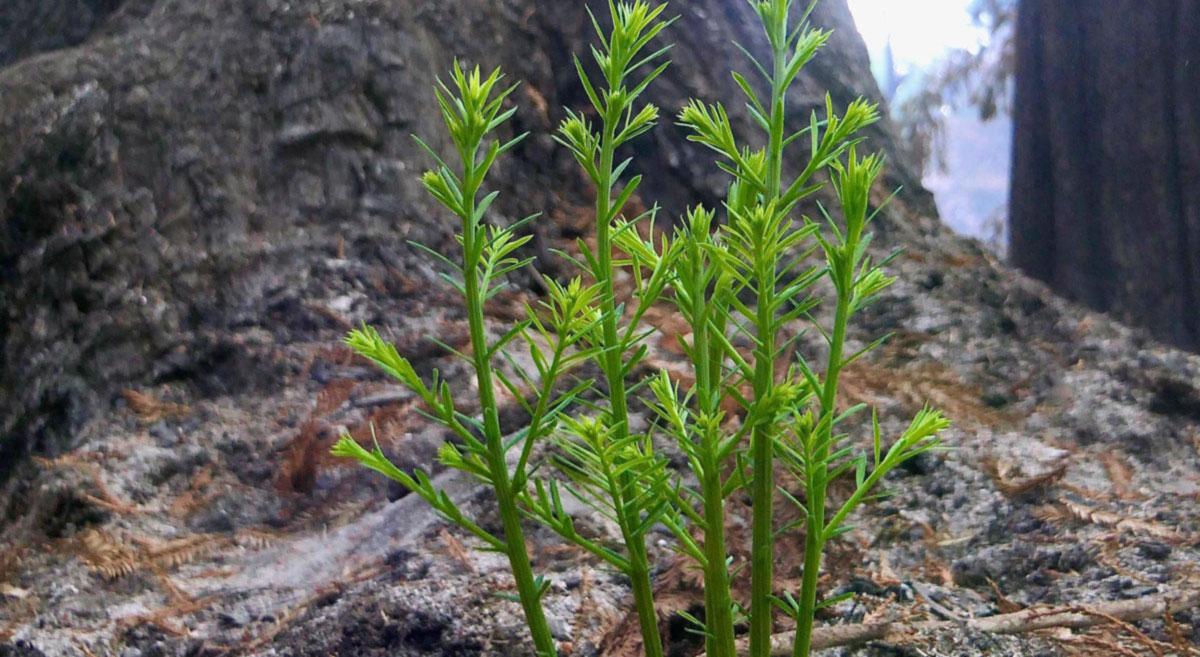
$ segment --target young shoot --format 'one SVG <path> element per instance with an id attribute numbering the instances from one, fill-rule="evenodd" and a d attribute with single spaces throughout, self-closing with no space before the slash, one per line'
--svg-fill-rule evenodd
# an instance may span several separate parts
<path id="1" fill-rule="evenodd" d="M 665 55 L 670 46 L 653 49 L 650 44 L 673 21 L 661 19 L 667 5 L 652 6 L 644 0 L 609 3 L 612 31 L 605 31 L 595 16 L 591 16 L 600 44 L 591 51 L 601 76 L 595 80 L 578 56 L 574 61 L 578 77 L 600 122 L 595 126 L 570 109 L 556 139 L 572 153 L 596 189 L 596 249 L 579 239 L 582 268 L 599 287 L 597 310 L 601 329 L 594 345 L 597 364 L 607 384 L 606 404 L 591 421 L 564 425 L 568 430 L 557 442 L 571 457 L 557 463 L 572 481 L 571 493 L 617 524 L 625 546 L 620 568 L 631 580 L 646 657 L 660 657 L 663 653 L 654 602 L 650 563 L 645 543 L 647 533 L 671 506 L 657 491 L 666 481 L 665 462 L 654 454 L 651 435 L 635 433 L 630 425 L 628 377 L 646 352 L 640 320 L 665 288 L 667 269 L 662 265 L 643 278 L 641 269 L 635 271 L 639 285 L 631 319 L 622 325 L 627 308 L 617 301 L 614 284 L 617 268 L 627 263 L 615 259 L 614 240 L 644 218 L 653 221 L 653 211 L 630 222 L 618 221 L 642 181 L 641 175 L 630 178 L 618 192 L 619 180 L 632 161 L 615 162 L 617 149 L 654 127 L 659 114 L 656 106 L 639 102 L 646 89 L 668 66 Z M 552 482 L 540 488 L 535 508 L 538 514 L 562 516 L 554 507 L 557 483 Z M 578 543 L 578 535 L 567 525 L 558 533 Z"/>
<path id="2" fill-rule="evenodd" d="M 441 464 L 466 472 L 494 489 L 503 532 L 496 536 L 467 517 L 446 493 L 437 489 L 425 472 L 407 473 L 390 464 L 377 444 L 368 450 L 349 436 L 343 436 L 332 453 L 353 459 L 395 480 L 433 506 L 439 513 L 508 558 L 534 646 L 540 655 L 553 657 L 556 650 L 540 601 L 549 583 L 534 576 L 521 523 L 518 500 L 529 474 L 528 463 L 534 441 L 549 434 L 555 417 L 572 401 L 577 390 L 554 400 L 553 385 L 580 355 L 571 350 L 585 328 L 581 310 L 591 292 L 576 283 L 566 288 L 552 284 L 547 306 L 550 328 L 535 313 L 494 342 L 489 342 L 484 321 L 484 303 L 499 289 L 505 274 L 529 263 L 515 255 L 530 237 L 517 235 L 515 226 L 503 228 L 483 222 L 498 193 L 482 193 L 483 183 L 496 158 L 520 142 L 521 136 L 505 142 L 493 137 L 516 110 L 503 108 L 514 87 L 500 88 L 500 71 L 484 77 L 478 68 L 466 73 L 455 61 L 449 86 L 439 80 L 435 93 L 450 136 L 457 152 L 459 165 L 456 170 L 417 138 L 438 166 L 421 177 L 427 192 L 459 218 L 461 231 L 455 236 L 462 248 L 462 265 L 440 258 L 451 271 L 442 276 L 465 298 L 471 342 L 471 354 L 455 354 L 472 364 L 478 389 L 479 418 L 458 411 L 449 384 L 434 373 L 432 383 L 426 384 L 404 357 L 374 329 L 366 326 L 347 335 L 346 344 L 406 386 L 423 401 L 431 416 L 451 430 L 459 444 L 446 443 L 438 452 Z M 536 406 L 529 408 L 530 426 L 507 440 L 501 433 L 495 387 L 498 378 L 504 386 L 516 386 L 493 368 L 493 360 L 515 337 L 537 334 L 553 349 L 552 357 L 535 350 L 533 357 L 541 380 Z M 509 467 L 509 453 L 516 449 L 520 453 L 515 471 Z"/>
<path id="3" fill-rule="evenodd" d="M 720 209 L 691 208 L 667 235 L 645 238 L 638 222 L 654 222 L 656 210 L 629 219 L 624 214 L 643 177 L 622 179 L 632 161 L 617 161 L 617 150 L 656 126 L 660 110 L 641 98 L 668 65 L 667 47 L 651 46 L 672 21 L 664 19 L 665 4 L 609 0 L 610 30 L 592 15 L 599 42 L 589 63 L 574 59 L 576 73 L 592 108 L 587 112 L 569 110 L 554 138 L 570 151 L 596 190 L 595 242 L 577 241 L 579 276 L 566 281 L 545 278 L 546 297 L 498 338 L 489 339 L 483 309 L 509 273 L 532 262 L 520 255 L 530 237 L 484 220 L 497 194 L 483 192 L 483 182 L 496 159 L 521 141 L 495 138 L 512 113 L 499 71 L 487 76 L 454 65 L 451 81 L 434 90 L 458 158 L 453 167 L 418 139 L 437 165 L 421 179 L 430 194 L 460 220 L 461 264 L 441 256 L 448 280 L 465 299 L 471 339 L 470 354 L 459 354 L 475 372 L 479 414 L 458 411 L 449 384 L 435 372 L 428 382 L 371 326 L 351 332 L 345 342 L 415 393 L 430 414 L 456 437 L 439 450 L 439 462 L 482 481 L 494 491 L 503 531 L 497 535 L 473 521 L 424 472 L 406 473 L 388 462 L 378 445 L 367 448 L 344 436 L 334 451 L 395 479 L 488 547 L 507 555 L 534 645 L 541 656 L 556 651 L 540 604 L 548 583 L 533 574 L 520 521 L 535 520 L 629 579 L 646 657 L 663 657 L 646 536 L 655 525 L 665 527 L 704 576 L 704 619 L 686 616 L 704 637 L 708 657 L 737 657 L 737 629 L 748 623 L 750 657 L 769 657 L 776 610 L 795 620 L 794 657 L 809 657 L 815 611 L 842 598 L 818 600 L 819 571 L 826 543 L 851 529 L 846 521 L 858 506 L 880 496 L 884 478 L 907 460 L 940 447 L 939 434 L 950 425 L 940 412 L 925 407 L 899 436 L 887 438 L 872 409 L 869 435 L 855 438 L 846 427 L 866 406 L 843 407 L 838 388 L 845 368 L 883 342 L 885 335 L 855 351 L 848 336 L 854 317 L 895 281 L 870 254 L 873 190 L 884 165 L 881 156 L 860 156 L 861 130 L 879 119 L 877 107 L 859 98 L 839 112 L 830 97 L 796 129 L 788 114 L 789 90 L 831 35 L 810 25 L 791 0 L 748 0 L 766 35 L 768 58 L 760 62 L 743 49 L 760 79 L 732 73 L 757 135 L 740 135 L 723 104 L 689 101 L 677 116 L 689 139 L 715 153 L 715 165 L 731 176 L 727 196 Z M 678 381 L 663 371 L 640 382 L 632 376 L 649 351 L 644 317 L 655 306 L 672 306 L 688 326 L 680 340 L 691 374 Z M 725 519 L 727 499 L 741 490 L 752 500 L 750 598 L 735 601 Z M 805 557 L 800 590 L 781 590 L 773 572 L 777 542 L 798 539 L 802 529 Z M 612 524 L 620 534 L 614 541 L 580 534 L 564 500 L 569 496 Z M 496 386 L 506 389 L 530 420 L 509 437 L 501 434 Z M 800 204 L 828 184 L 837 203 L 818 222 L 800 213 Z M 824 338 L 823 363 L 810 363 L 794 349 L 800 326 Z M 673 442 L 685 458 L 687 477 L 654 448 L 656 436 Z M 802 520 L 779 527 L 772 510 L 780 498 L 797 505 Z M 830 483 L 853 476 L 853 491 L 844 499 L 829 499 Z M 571 373 L 590 360 L 600 381 L 577 381 Z M 638 394 L 652 417 L 635 424 L 630 402 Z M 617 297 L 618 275 L 632 279 L 633 292 Z M 514 364 L 515 380 L 492 364 L 499 357 Z M 804 489 L 796 496 L 778 481 L 777 474 Z"/>

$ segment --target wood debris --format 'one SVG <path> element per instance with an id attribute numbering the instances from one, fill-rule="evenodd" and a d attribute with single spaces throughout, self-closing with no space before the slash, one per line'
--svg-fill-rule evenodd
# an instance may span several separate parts
<path id="1" fill-rule="evenodd" d="M 443 544 L 446 548 L 449 555 L 456 560 L 465 568 L 467 572 L 474 573 L 476 572 L 472 562 L 469 550 L 456 538 L 447 529 L 442 529 L 440 533 L 440 537 Z"/>
<path id="2" fill-rule="evenodd" d="M 7 544 L 0 544 L 0 583 L 5 583 L 9 582 L 17 576 L 23 562 L 23 558 L 26 548 L 18 545 Z"/>
<path id="3" fill-rule="evenodd" d="M 672 617 L 681 611 L 687 611 L 703 599 L 703 575 L 687 556 L 677 553 L 670 557 L 670 564 L 655 580 L 655 599 L 660 628 Z M 643 643 L 639 629 L 639 619 L 635 610 L 630 608 L 620 619 L 609 627 L 600 645 L 600 654 L 616 657 L 636 657 L 643 654 Z"/>
<path id="4" fill-rule="evenodd" d="M 1088 652 L 1078 651 L 1071 653 L 1083 657 L 1096 655 L 1128 657 L 1142 657 L 1137 653 L 1108 639 L 1089 636 L 1067 636 L 1063 637 L 1054 637 L 1054 640 L 1067 646 L 1085 646 L 1101 652 Z"/>
<path id="5" fill-rule="evenodd" d="M 74 642 L 81 652 L 83 653 L 84 657 L 97 657 L 95 654 L 81 638 L 75 636 Z"/>
<path id="6" fill-rule="evenodd" d="M 983 471 L 990 476 L 999 491 L 1008 497 L 1017 497 L 1034 490 L 1046 487 L 1058 481 L 1066 474 L 1068 463 L 1065 459 L 1050 470 L 1034 476 L 1022 479 L 1014 478 L 1016 468 L 1012 463 L 997 459 L 986 459 L 983 463 Z"/>
<path id="7" fill-rule="evenodd" d="M 191 413 L 190 407 L 180 404 L 163 401 L 147 394 L 130 389 L 125 389 L 122 394 L 131 409 L 142 423 L 149 425 L 165 419 L 179 419 Z"/>
<path id="8" fill-rule="evenodd" d="M 202 534 L 166 541 L 135 537 L 128 542 L 120 541 L 108 533 L 94 528 L 80 538 L 79 552 L 84 563 L 95 573 L 107 580 L 115 580 L 143 569 L 156 573 L 174 569 L 197 561 L 203 558 L 230 551 L 237 548 L 260 549 L 269 546 L 277 535 L 273 533 L 259 530 L 245 530 L 232 535 Z"/>
<path id="9" fill-rule="evenodd" d="M 242 643 L 240 652 L 244 654 L 252 654 L 273 640 L 307 609 L 317 602 L 338 594 L 344 589 L 341 585 L 335 583 L 320 588 L 287 609 L 277 616 L 275 622 L 256 636 L 246 636 Z"/>
<path id="10" fill-rule="evenodd" d="M 138 569 L 138 560 L 135 552 L 127 546 L 112 539 L 107 533 L 97 529 L 93 529 L 85 533 L 80 539 L 81 545 L 82 559 L 91 570 L 107 580 L 117 579 L 133 572 Z"/>
<path id="11" fill-rule="evenodd" d="M 178 518 L 184 518 L 208 502 L 212 496 L 208 491 L 213 481 L 213 466 L 205 466 L 197 471 L 190 479 L 187 490 L 173 500 L 168 510 L 169 515 Z"/>
<path id="12" fill-rule="evenodd" d="M 169 635 L 179 638 L 189 636 L 189 630 L 171 621 L 175 618 L 192 614 L 202 610 L 218 600 L 214 597 L 207 597 L 163 607 L 145 614 L 141 614 L 121 619 L 118 624 L 119 628 L 123 631 L 145 624 L 153 625 Z"/>
<path id="13" fill-rule="evenodd" d="M 313 414 L 314 417 L 323 417 L 341 408 L 351 397 L 357 385 L 356 380 L 343 378 L 331 380 L 318 394 Z"/>
<path id="14" fill-rule="evenodd" d="M 35 462 L 45 468 L 71 468 L 87 474 L 95 488 L 95 494 L 89 493 L 79 493 L 79 499 L 121 515 L 126 515 L 145 512 L 143 507 L 121 501 L 112 493 L 104 481 L 100 465 L 88 458 L 92 455 L 77 451 L 68 453 L 54 459 L 49 459 L 34 457 Z"/>
<path id="15" fill-rule="evenodd" d="M 1063 497 L 1057 505 L 1048 505 L 1041 507 L 1034 512 L 1042 521 L 1055 522 L 1074 520 L 1106 526 L 1130 533 L 1148 535 L 1173 543 L 1179 542 L 1184 539 L 1176 530 L 1154 522 L 1086 505 Z"/>
<path id="16" fill-rule="evenodd" d="M 965 422 L 978 426 L 993 427 L 1009 424 L 1013 419 L 1011 412 L 991 407 L 982 401 L 982 391 L 979 386 L 964 382 L 950 367 L 934 362 L 913 362 L 907 349 L 902 344 L 895 343 L 883 346 L 879 358 L 855 360 L 844 369 L 840 379 L 845 398 L 844 406 L 848 407 L 856 403 L 879 405 L 887 401 L 895 401 L 914 411 L 928 404 L 935 406 L 960 423 Z"/>
<path id="17" fill-rule="evenodd" d="M 997 607 L 1002 614 L 1013 613 L 1020 611 L 1023 607 L 1009 599 L 1002 593 L 999 587 L 993 579 L 988 576 L 987 582 L 995 594 Z"/>
<path id="18" fill-rule="evenodd" d="M 5 598 L 9 598 L 17 600 L 23 600 L 29 596 L 29 591 L 6 583 L 0 585 L 0 597 Z"/>
<path id="19" fill-rule="evenodd" d="M 919 632 L 952 631 L 965 627 L 981 632 L 997 634 L 1022 634 L 1042 630 L 1060 628 L 1080 629 L 1115 624 L 1122 628 L 1129 627 L 1129 623 L 1181 612 L 1200 605 L 1200 590 L 1195 590 L 1084 606 L 1078 605 L 1053 608 L 1031 608 L 1012 613 L 963 621 L 926 621 L 914 623 L 896 622 L 826 626 L 814 629 L 812 645 L 813 650 L 861 644 L 872 641 L 883 641 L 901 643 Z M 771 636 L 771 657 L 785 657 L 791 655 L 794 632 L 785 632 Z M 739 645 L 739 655 L 748 655 L 748 646 L 743 640 Z"/>
<path id="20" fill-rule="evenodd" d="M 1085 607 L 1079 607 L 1080 613 L 1091 614 L 1121 630 L 1131 636 L 1142 645 L 1147 648 L 1157 657 L 1164 657 L 1163 651 L 1157 642 L 1125 620 L 1108 613 L 1097 610 L 1092 610 Z"/>
<path id="21" fill-rule="evenodd" d="M 286 447 L 286 453 L 275 479 L 275 488 L 281 493 L 291 493 L 308 494 L 314 489 L 320 464 L 327 459 L 333 436 L 317 418 L 313 416 L 302 426 L 296 436 L 290 440 Z"/>
<path id="22" fill-rule="evenodd" d="M 1102 454 L 1101 459 L 1117 497 L 1123 500 L 1131 500 L 1141 497 L 1133 492 L 1132 488 L 1133 482 L 1133 470 L 1125 460 L 1114 451 L 1110 450 Z"/>
<path id="23" fill-rule="evenodd" d="M 1179 622 L 1175 620 L 1174 615 L 1169 613 L 1163 613 L 1162 619 L 1171 638 L 1173 648 L 1180 656 L 1186 656 L 1200 654 L 1200 647 L 1193 647 L 1190 639 L 1186 636 L 1183 628 Z"/>
<path id="24" fill-rule="evenodd" d="M 314 313 L 329 320 L 338 328 L 347 331 L 354 329 L 354 325 L 339 312 L 323 304 L 312 302 L 307 302 L 302 305 Z"/>

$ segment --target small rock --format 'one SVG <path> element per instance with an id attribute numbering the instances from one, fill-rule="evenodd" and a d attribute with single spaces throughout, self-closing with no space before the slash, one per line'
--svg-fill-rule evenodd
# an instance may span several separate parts
<path id="1" fill-rule="evenodd" d="M 1139 554 L 1145 558 L 1157 561 L 1161 561 L 1168 558 L 1172 550 L 1171 546 L 1159 541 L 1143 541 L 1138 546 Z"/>
<path id="2" fill-rule="evenodd" d="M 1160 592 L 1158 588 L 1153 586 L 1144 585 L 1142 586 L 1135 586 L 1124 589 L 1120 594 L 1122 598 L 1129 599 L 1133 599 L 1156 595 Z"/>
<path id="3" fill-rule="evenodd" d="M 43 653 L 32 644 L 24 640 L 18 640 L 11 644 L 0 644 L 0 657 L 46 657 Z"/>
<path id="4" fill-rule="evenodd" d="M 922 476 L 928 475 L 934 472 L 937 468 L 937 460 L 927 452 L 926 452 L 915 455 L 916 456 L 905 461 L 899 466 L 901 470 L 911 475 Z"/>
<path id="5" fill-rule="evenodd" d="M 943 497 L 954 492 L 954 484 L 944 478 L 934 477 L 926 481 L 925 488 L 926 492 L 936 497 Z"/>
<path id="6" fill-rule="evenodd" d="M 868 578 L 862 577 L 852 577 L 849 583 L 845 586 L 840 588 L 835 594 L 840 595 L 849 592 L 862 595 L 863 594 L 875 597 L 882 597 L 885 593 L 885 588 Z"/>
<path id="7" fill-rule="evenodd" d="M 979 291 L 978 300 L 985 305 L 995 308 L 999 308 L 1003 306 L 1005 301 L 1005 295 L 994 287 L 990 285 L 987 285 Z"/>
<path id="8" fill-rule="evenodd" d="M 980 399 L 986 405 L 991 408 L 998 409 L 1008 405 L 1011 401 L 1005 392 L 992 390 L 984 393 Z"/>
<path id="9" fill-rule="evenodd" d="M 546 613 L 547 626 L 552 636 L 561 641 L 565 641 L 570 639 L 572 635 L 572 629 L 570 621 L 561 615 L 553 612 Z"/>
<path id="10" fill-rule="evenodd" d="M 1059 554 L 1055 560 L 1053 567 L 1060 572 L 1081 572 L 1087 568 L 1094 560 L 1094 556 L 1092 550 L 1085 546 L 1081 545 L 1075 545 Z"/>
<path id="11" fill-rule="evenodd" d="M 244 608 L 238 608 L 223 612 L 218 614 L 218 620 L 221 626 L 227 629 L 236 628 L 240 628 L 250 623 L 251 619 L 249 612 Z"/>
<path id="12" fill-rule="evenodd" d="M 951 570 L 954 583 L 962 587 L 987 586 L 989 578 L 1001 584 L 1014 579 L 1023 578 L 1038 568 L 1034 558 L 1034 551 L 1031 545 L 1019 540 L 1010 545 L 988 546 L 958 560 L 952 564 Z"/>
<path id="13" fill-rule="evenodd" d="M 931 270 L 918 278 L 915 284 L 926 290 L 931 291 L 940 287 L 944 284 L 944 274 L 938 270 Z"/>
<path id="14" fill-rule="evenodd" d="M 155 439 L 158 446 L 166 448 L 171 447 L 177 444 L 179 440 L 179 434 L 165 420 L 160 420 L 152 425 L 148 431 L 149 435 Z"/>
<path id="15" fill-rule="evenodd" d="M 328 308 L 338 313 L 344 314 L 348 313 L 352 310 L 354 303 L 354 297 L 347 295 L 334 298 L 328 302 Z"/>

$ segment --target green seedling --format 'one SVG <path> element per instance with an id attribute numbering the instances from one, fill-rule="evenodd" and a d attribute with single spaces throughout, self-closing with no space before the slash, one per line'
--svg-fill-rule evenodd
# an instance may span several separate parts
<path id="1" fill-rule="evenodd" d="M 493 134 L 516 110 L 503 108 L 512 89 L 499 90 L 500 78 L 454 68 L 452 85 L 438 85 L 437 96 L 461 166 L 454 170 L 426 146 L 438 167 L 423 177 L 428 192 L 461 220 L 462 265 L 441 257 L 468 310 L 472 351 L 458 356 L 472 364 L 478 386 L 478 417 L 457 411 L 449 385 L 435 374 L 429 384 L 371 327 L 353 331 L 346 342 L 418 394 L 431 415 L 457 436 L 438 453 L 441 464 L 467 472 L 493 488 L 504 531 L 497 537 L 472 521 L 423 473 L 407 474 L 346 436 L 334 450 L 400 481 L 448 519 L 509 559 L 535 647 L 543 655 L 555 654 L 540 603 L 548 584 L 533 574 L 522 531 L 521 519 L 537 521 L 629 578 L 646 657 L 663 656 L 646 537 L 659 524 L 675 535 L 677 549 L 701 568 L 705 583 L 705 618 L 691 618 L 711 657 L 736 657 L 736 629 L 748 622 L 751 657 L 768 657 L 777 610 L 795 620 L 794 656 L 809 656 L 815 611 L 843 598 L 818 600 L 818 577 L 825 544 L 851 529 L 846 519 L 860 505 L 879 496 L 882 479 L 908 459 L 940 447 L 938 434 L 950 424 L 936 409 L 922 409 L 898 438 L 886 440 L 874 411 L 861 449 L 844 427 L 867 406 L 840 407 L 839 380 L 844 368 L 883 342 L 887 335 L 847 354 L 851 319 L 894 281 L 870 255 L 871 194 L 884 164 L 878 155 L 858 156 L 862 129 L 879 119 L 876 107 L 860 99 L 838 112 L 827 95 L 823 117 L 811 112 L 805 128 L 788 131 L 787 92 L 831 35 L 808 24 L 809 11 L 794 17 L 793 0 L 750 0 L 770 43 L 769 61 L 749 60 L 760 81 L 734 72 L 762 148 L 742 144 L 723 105 L 690 101 L 678 114 L 689 139 L 715 152 L 716 165 L 731 176 L 727 196 L 721 209 L 691 208 L 668 236 L 645 239 L 639 225 L 656 220 L 656 209 L 631 219 L 623 214 L 643 178 L 621 179 L 631 160 L 617 161 L 616 150 L 656 126 L 660 111 L 641 98 L 666 67 L 668 47 L 651 46 L 669 25 L 664 6 L 636 0 L 610 4 L 611 30 L 592 17 L 600 41 L 589 63 L 575 59 L 576 70 L 597 121 L 570 109 L 555 138 L 571 152 L 597 191 L 595 248 L 581 239 L 572 258 L 582 275 L 565 283 L 546 278 L 547 298 L 498 338 L 489 342 L 482 308 L 511 272 L 532 263 L 518 255 L 529 238 L 518 233 L 521 222 L 502 229 L 483 220 L 496 196 L 480 192 L 494 160 L 521 140 L 498 141 Z M 681 340 L 693 375 L 686 386 L 661 373 L 640 381 L 632 376 L 648 352 L 645 313 L 659 304 L 673 304 L 690 328 Z M 753 500 L 750 599 L 736 601 L 731 592 L 732 566 L 725 535 L 725 502 L 740 490 Z M 802 531 L 806 552 L 800 591 L 777 591 L 773 568 L 777 542 L 798 539 Z M 564 501 L 570 495 L 620 530 L 619 542 L 580 535 Z M 778 337 L 797 324 L 822 335 L 827 349 L 819 367 L 794 354 L 793 340 Z M 496 384 L 509 390 L 531 420 L 511 437 L 500 434 Z M 837 208 L 813 220 L 797 208 L 828 183 Z M 670 439 L 686 457 L 690 477 L 673 470 L 655 448 L 655 436 Z M 798 523 L 778 527 L 771 509 L 780 497 L 794 503 L 803 514 Z M 652 411 L 648 428 L 634 431 L 629 403 L 638 394 Z M 854 477 L 854 491 L 840 504 L 828 500 L 829 484 L 841 476 Z M 594 363 L 603 381 L 578 381 L 572 373 L 587 360 Z M 615 282 L 623 269 L 635 282 L 630 297 L 618 299 Z M 800 499 L 776 482 L 780 470 L 804 488 Z M 501 357 L 515 364 L 516 382 L 493 365 Z M 818 305 L 833 304 L 832 318 L 824 324 L 813 315 Z M 528 375 L 516 360 L 523 355 L 535 367 Z"/>

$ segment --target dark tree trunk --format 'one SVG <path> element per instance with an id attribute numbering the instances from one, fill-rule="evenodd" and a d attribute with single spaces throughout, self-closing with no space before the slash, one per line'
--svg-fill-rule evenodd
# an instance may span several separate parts
<path id="1" fill-rule="evenodd" d="M 1029 0 L 1021 3 L 1018 19 L 1014 154 L 1011 203 L 1012 263 L 1069 297 L 1149 329 L 1162 339 L 1187 349 L 1200 349 L 1200 113 L 1200 20 L 1196 0 L 1111 0 L 1106 2 Z"/>

